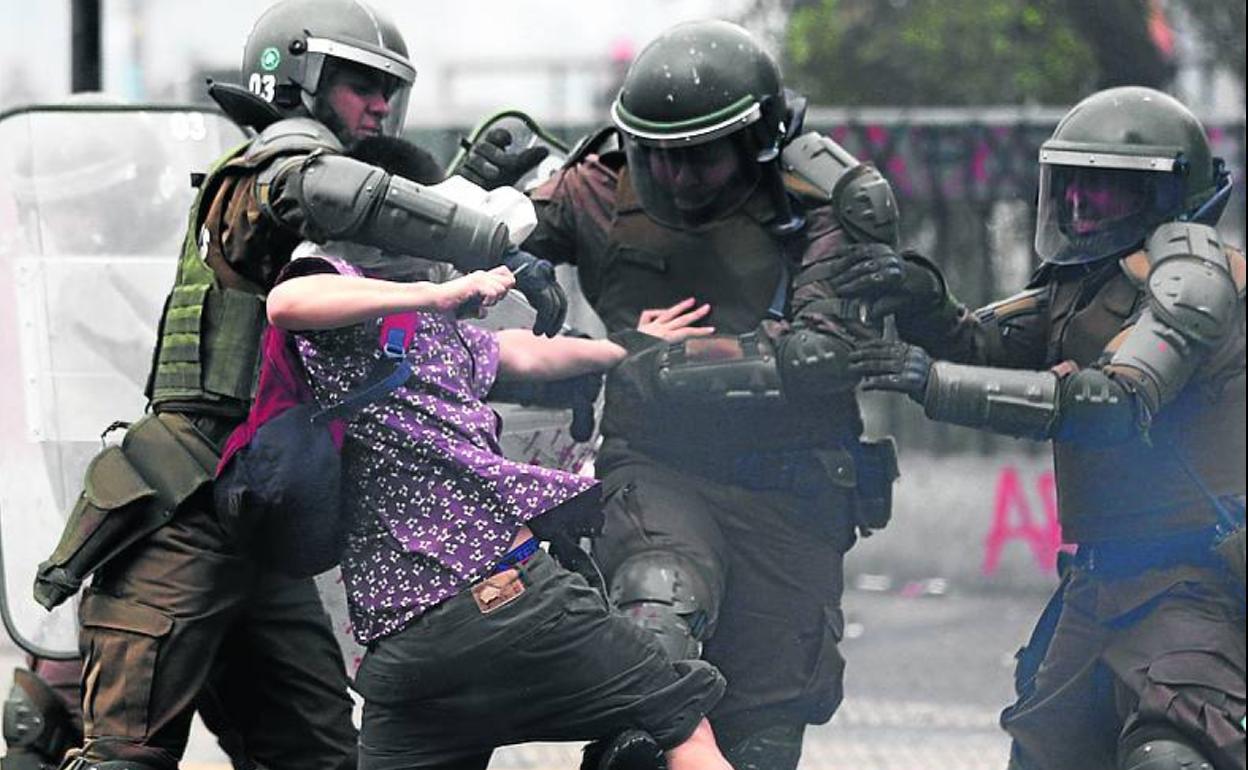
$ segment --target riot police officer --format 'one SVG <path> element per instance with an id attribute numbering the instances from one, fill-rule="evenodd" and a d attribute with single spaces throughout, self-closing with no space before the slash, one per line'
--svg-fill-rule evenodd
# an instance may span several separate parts
<path id="1" fill-rule="evenodd" d="M 595 548 L 616 606 L 656 636 L 674 659 L 702 656 L 727 675 L 729 691 L 709 717 L 726 756 L 739 770 L 796 767 L 805 726 L 828 721 L 842 698 L 842 559 L 856 531 L 883 526 L 894 468 L 890 445 L 865 444 L 847 358 L 855 340 L 867 333 L 823 282 L 824 262 L 846 240 L 894 242 L 897 219 L 890 188 L 877 173 L 822 136 L 800 133 L 801 99 L 783 90 L 776 62 L 744 29 L 725 21 L 700 21 L 675 26 L 647 46 L 634 61 L 611 111 L 614 125 L 584 142 L 560 171 L 532 193 L 540 224 L 523 245 L 537 255 L 575 264 L 583 291 L 611 335 L 634 354 L 608 377 L 597 474 L 605 481 L 607 525 Z M 632 331 L 640 318 L 688 297 L 711 308 L 703 322 L 716 328 L 715 336 L 670 346 Z M 472 150 L 460 173 L 486 184 L 510 181 L 522 165 L 497 134 Z"/>
<path id="2" fill-rule="evenodd" d="M 199 185 L 175 281 L 162 316 L 148 391 L 153 414 L 129 429 L 118 453 L 88 471 L 88 485 L 111 493 L 84 497 L 57 552 L 40 569 L 35 595 L 48 605 L 74 594 L 87 573 L 95 576 L 80 606 L 86 745 L 66 762 L 71 770 L 175 770 L 185 747 L 193 702 L 208 680 L 235 722 L 249 757 L 270 770 L 356 767 L 356 738 L 343 663 L 313 583 L 266 572 L 245 546 L 254 524 L 213 508 L 210 485 L 221 443 L 247 411 L 254 386 L 266 293 L 300 240 L 343 240 L 447 262 L 466 270 L 506 263 L 527 275 L 527 293 L 551 334 L 562 321 L 563 301 L 549 266 L 524 253 L 509 252 L 506 225 L 427 188 L 343 154 L 345 145 L 398 132 L 415 72 L 399 32 L 384 16 L 359 2 L 340 0 L 284 0 L 260 16 L 245 46 L 242 73 L 252 96 L 238 91 L 219 101 L 241 120 L 263 129 L 254 140 L 219 159 Z"/>
<path id="3" fill-rule="evenodd" d="M 1202 125 L 1180 102 L 1151 89 L 1126 86 L 1093 94 L 1069 111 L 1043 146 L 1035 248 L 1044 262 L 1025 292 L 970 314 L 951 299 L 930 263 L 898 257 L 887 249 L 850 247 L 834 260 L 840 289 L 899 310 L 898 327 L 912 344 L 882 342 L 861 347 L 852 358 L 867 387 L 904 392 L 923 405 L 928 417 L 1010 435 L 1053 440 L 1063 540 L 1079 547 L 1057 594 L 1020 659 L 1019 700 L 1003 713 L 1002 723 L 1014 740 L 1014 766 L 1020 770 L 1113 769 L 1121 770 L 1244 769 L 1245 655 L 1243 588 L 1243 506 L 1245 487 L 1245 409 L 1244 256 L 1226 245 L 1215 228 L 1231 189 L 1221 160 L 1212 157 Z"/>

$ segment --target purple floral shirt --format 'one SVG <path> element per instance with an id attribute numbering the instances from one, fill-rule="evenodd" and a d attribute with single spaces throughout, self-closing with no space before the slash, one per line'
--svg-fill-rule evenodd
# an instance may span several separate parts
<path id="1" fill-rule="evenodd" d="M 499 363 L 498 342 L 492 333 L 443 314 L 421 313 L 408 354 L 414 372 L 412 378 L 381 401 L 365 407 L 351 419 L 343 449 L 344 502 L 354 520 L 342 566 L 354 635 L 361 645 L 400 630 L 424 612 L 486 576 L 507 551 L 521 524 L 596 486 L 594 479 L 508 460 L 500 454 L 498 416 L 483 400 L 495 381 Z M 378 343 L 381 319 L 354 326 L 297 334 L 297 345 L 319 403 L 336 403 L 367 376 L 382 356 Z M 360 274 L 353 266 L 332 258 L 306 257 L 330 263 L 340 274 Z"/>

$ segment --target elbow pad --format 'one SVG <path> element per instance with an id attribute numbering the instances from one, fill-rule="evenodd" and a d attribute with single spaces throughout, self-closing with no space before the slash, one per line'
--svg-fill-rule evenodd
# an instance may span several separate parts
<path id="1" fill-rule="evenodd" d="M 1059 413 L 1052 437 L 1057 440 L 1090 445 L 1110 446 L 1132 439 L 1149 425 L 1149 413 L 1146 404 L 1137 400 L 1136 395 L 1121 383 L 1101 370 L 1085 369 L 1076 372 L 1060 382 Z"/>
<path id="2" fill-rule="evenodd" d="M 962 365 L 938 360 L 932 365 L 924 398 L 924 412 L 931 419 L 1014 436 L 1040 440 L 1051 437 L 1058 411 L 1058 376 L 1051 371 L 1033 371 Z"/>
<path id="3" fill-rule="evenodd" d="M 507 226 L 491 216 L 456 203 L 422 185 L 345 156 L 321 152 L 275 164 L 257 183 L 266 186 L 280 177 L 303 212 L 306 235 L 314 241 L 348 240 L 379 248 L 391 254 L 408 255 L 448 263 L 465 272 L 496 267 L 509 246 Z"/>
<path id="4" fill-rule="evenodd" d="M 831 334 L 817 332 L 807 328 L 799 328 L 781 338 L 777 344 L 778 363 L 785 393 L 799 397 L 821 397 L 832 393 L 850 389 L 856 385 L 858 379 L 849 371 L 849 355 L 851 348 L 850 342 Z"/>

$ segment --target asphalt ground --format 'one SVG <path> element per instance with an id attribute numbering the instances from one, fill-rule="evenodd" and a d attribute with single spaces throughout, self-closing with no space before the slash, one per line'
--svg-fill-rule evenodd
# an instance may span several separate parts
<path id="1" fill-rule="evenodd" d="M 847 636 L 842 649 L 848 661 L 845 703 L 830 724 L 810 728 L 800 770 L 1004 770 L 1009 742 L 996 725 L 997 713 L 1011 701 L 1012 654 L 1024 641 L 1047 596 L 1042 592 L 978 593 L 939 581 L 915 581 L 899 584 L 859 574 L 845 597 Z M 498 750 L 490 767 L 496 770 L 571 770 L 578 766 L 579 747 L 571 745 L 529 745 Z M 211 737 L 197 721 L 183 770 L 230 770 Z M 5 671 L 22 662 L 20 652 L 6 643 L 0 656 Z"/>

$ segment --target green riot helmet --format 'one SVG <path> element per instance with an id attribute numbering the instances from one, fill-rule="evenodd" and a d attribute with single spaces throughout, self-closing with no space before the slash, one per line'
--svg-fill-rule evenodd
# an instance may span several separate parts
<path id="1" fill-rule="evenodd" d="M 1139 247 L 1159 224 L 1175 220 L 1217 218 L 1231 185 L 1221 160 L 1213 157 L 1202 125 L 1185 106 L 1166 94 L 1145 87 L 1119 87 L 1098 92 L 1081 101 L 1064 117 L 1040 151 L 1041 169 L 1035 247 L 1043 261 L 1058 264 L 1086 263 L 1121 255 Z"/>
<path id="2" fill-rule="evenodd" d="M 668 30 L 642 50 L 632 64 L 611 110 L 613 121 L 623 134 L 631 179 L 645 212 L 664 225 L 686 229 L 707 225 L 735 210 L 750 197 L 764 172 L 762 165 L 784 132 L 785 101 L 778 68 L 771 55 L 741 27 L 724 21 L 713 20 L 682 23 Z"/>
<path id="3" fill-rule="evenodd" d="M 403 126 L 410 89 L 416 74 L 398 29 L 388 18 L 358 0 L 282 0 L 264 13 L 256 23 L 245 45 L 241 74 L 248 89 L 287 117 L 310 116 L 326 124 L 345 145 L 374 133 L 395 137 Z M 334 101 L 345 93 L 347 104 Z M 345 91 L 336 90 L 335 85 L 345 85 Z"/>

